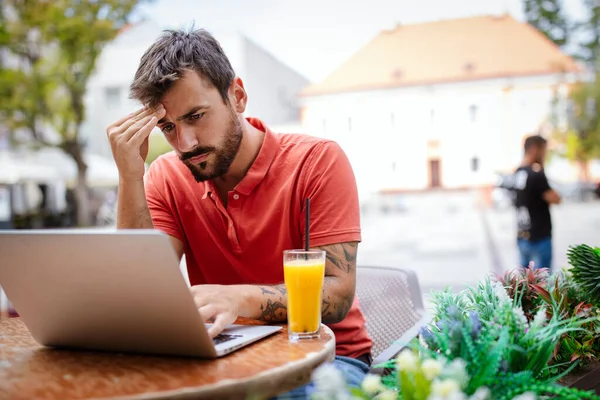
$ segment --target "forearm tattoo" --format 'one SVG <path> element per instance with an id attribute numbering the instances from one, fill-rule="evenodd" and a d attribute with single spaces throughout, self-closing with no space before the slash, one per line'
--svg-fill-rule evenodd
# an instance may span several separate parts
<path id="1" fill-rule="evenodd" d="M 350 309 L 354 299 L 354 290 L 347 290 L 343 274 L 354 274 L 356 267 L 357 243 L 352 242 L 325 246 L 321 248 L 327 252 L 326 270 L 331 271 L 325 275 L 322 299 L 322 322 L 328 324 L 339 322 L 344 319 Z M 287 318 L 287 291 L 284 284 L 272 286 L 259 286 L 262 296 L 259 319 L 268 322 L 284 322 Z"/>

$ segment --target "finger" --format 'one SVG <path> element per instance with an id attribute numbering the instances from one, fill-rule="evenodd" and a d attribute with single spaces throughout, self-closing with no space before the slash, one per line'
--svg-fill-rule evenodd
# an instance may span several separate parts
<path id="1" fill-rule="evenodd" d="M 130 127 L 139 122 L 142 121 L 147 118 L 152 114 L 153 114 L 154 110 L 148 109 L 147 109 L 142 112 L 131 117 L 125 121 L 121 124 L 120 124 L 119 128 L 122 132 L 126 132 Z"/>
<path id="2" fill-rule="evenodd" d="M 164 108 L 161 103 L 157 108 L 147 108 L 142 112 L 131 117 L 120 125 L 119 128 L 122 132 L 124 132 L 136 123 L 154 115 L 158 118 L 162 118 L 166 112 Z"/>
<path id="3" fill-rule="evenodd" d="M 131 137 L 128 142 L 130 145 L 140 147 L 143 143 L 148 137 L 154 127 L 156 126 L 157 120 L 156 116 L 152 116 L 144 126 L 135 133 Z"/>
<path id="4" fill-rule="evenodd" d="M 199 308 L 198 311 L 203 322 L 205 323 L 213 319 L 217 316 L 218 312 L 216 308 L 212 305 L 206 305 L 204 306 Z"/>
<path id="5" fill-rule="evenodd" d="M 153 116 L 148 115 L 133 124 L 119 136 L 122 141 L 127 142 L 140 130 L 150 121 L 152 120 Z"/>
<path id="6" fill-rule="evenodd" d="M 119 126 L 128 120 L 137 116 L 147 109 L 147 107 L 143 107 L 129 114 L 114 122 L 111 126 L 113 126 L 118 127 Z"/>
<path id="7" fill-rule="evenodd" d="M 208 332 L 209 335 L 212 339 L 222 332 L 227 326 L 235 321 L 234 317 L 232 321 L 232 316 L 226 313 L 222 313 L 217 315 L 214 322 Z"/>

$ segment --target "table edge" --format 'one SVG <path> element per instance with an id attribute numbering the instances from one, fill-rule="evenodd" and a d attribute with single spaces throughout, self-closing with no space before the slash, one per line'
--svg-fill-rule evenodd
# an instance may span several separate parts
<path id="1" fill-rule="evenodd" d="M 235 392 L 239 392 L 242 389 L 246 388 L 250 385 L 259 385 L 266 380 L 270 382 L 273 380 L 273 375 L 280 374 L 283 369 L 290 368 L 293 372 L 297 372 L 300 368 L 307 364 L 313 365 L 314 368 L 328 361 L 332 361 L 335 357 L 336 347 L 335 335 L 331 329 L 324 324 L 321 328 L 326 330 L 331 339 L 325 343 L 322 350 L 318 352 L 307 353 L 303 359 L 274 368 L 262 372 L 249 378 L 223 380 L 209 385 L 195 386 L 188 387 L 157 392 L 142 393 L 115 397 L 94 397 L 87 400 L 105 400 L 109 399 L 128 400 L 156 400 L 168 398 L 178 400 L 192 397 L 213 395 L 216 399 L 224 394 L 218 393 L 225 388 L 231 387 L 235 384 Z M 288 366 L 292 363 L 292 367 Z"/>

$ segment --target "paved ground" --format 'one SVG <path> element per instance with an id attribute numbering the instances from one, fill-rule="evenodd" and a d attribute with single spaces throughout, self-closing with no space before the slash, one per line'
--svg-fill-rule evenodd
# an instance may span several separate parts
<path id="1" fill-rule="evenodd" d="M 425 298 L 433 290 L 441 290 L 450 285 L 454 291 L 476 283 L 490 273 L 499 273 L 517 266 L 518 259 L 516 246 L 514 213 L 512 209 L 498 210 L 479 207 L 478 196 L 476 192 L 440 192 L 403 196 L 404 210 L 384 213 L 377 209 L 364 212 L 362 221 L 363 231 L 363 241 L 359 248 L 358 264 L 364 265 L 392 266 L 416 270 Z M 554 264 L 555 268 L 567 265 L 566 252 L 569 245 L 583 243 L 600 246 L 600 201 L 584 203 L 566 203 L 553 208 L 552 212 L 555 229 Z"/>
<path id="2" fill-rule="evenodd" d="M 562 268 L 568 265 L 566 253 L 569 246 L 585 243 L 591 245 L 600 246 L 600 201 L 581 203 L 566 203 L 552 208 L 552 214 L 554 229 L 553 269 Z M 518 259 L 517 249 L 514 245 L 514 215 L 510 209 L 504 212 L 489 212 L 485 214 L 490 222 L 494 239 L 501 250 L 502 263 L 506 269 Z"/>

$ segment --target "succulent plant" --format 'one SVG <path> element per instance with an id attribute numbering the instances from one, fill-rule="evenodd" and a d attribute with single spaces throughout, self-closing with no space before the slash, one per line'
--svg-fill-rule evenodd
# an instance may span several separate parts
<path id="1" fill-rule="evenodd" d="M 518 297 L 517 301 L 522 307 L 528 321 L 532 321 L 536 312 L 540 305 L 539 295 L 535 287 L 542 287 L 546 286 L 548 280 L 549 274 L 547 269 L 520 268 L 520 267 L 515 269 L 508 271 L 502 276 L 496 277 L 496 280 L 505 287 L 508 295 L 514 300 L 516 295 Z"/>
<path id="2" fill-rule="evenodd" d="M 600 317 L 600 310 L 596 308 L 590 303 L 582 299 L 582 291 L 574 281 L 569 271 L 559 271 L 545 289 L 539 286 L 534 287 L 542 299 L 548 306 L 546 309 L 549 320 L 555 311 L 563 321 L 574 318 L 584 319 L 588 321 L 582 325 L 580 330 L 568 332 L 562 335 L 557 343 L 550 363 L 551 367 L 550 373 L 555 374 L 566 370 L 575 362 L 581 367 L 597 359 L 597 355 L 600 354 L 600 318 L 590 318 L 594 317 Z"/>
<path id="3" fill-rule="evenodd" d="M 568 260 L 572 267 L 570 271 L 575 282 L 586 292 L 591 302 L 596 305 L 600 305 L 600 248 L 597 247 L 593 248 L 584 244 L 575 246 L 571 246 L 567 253 Z"/>

